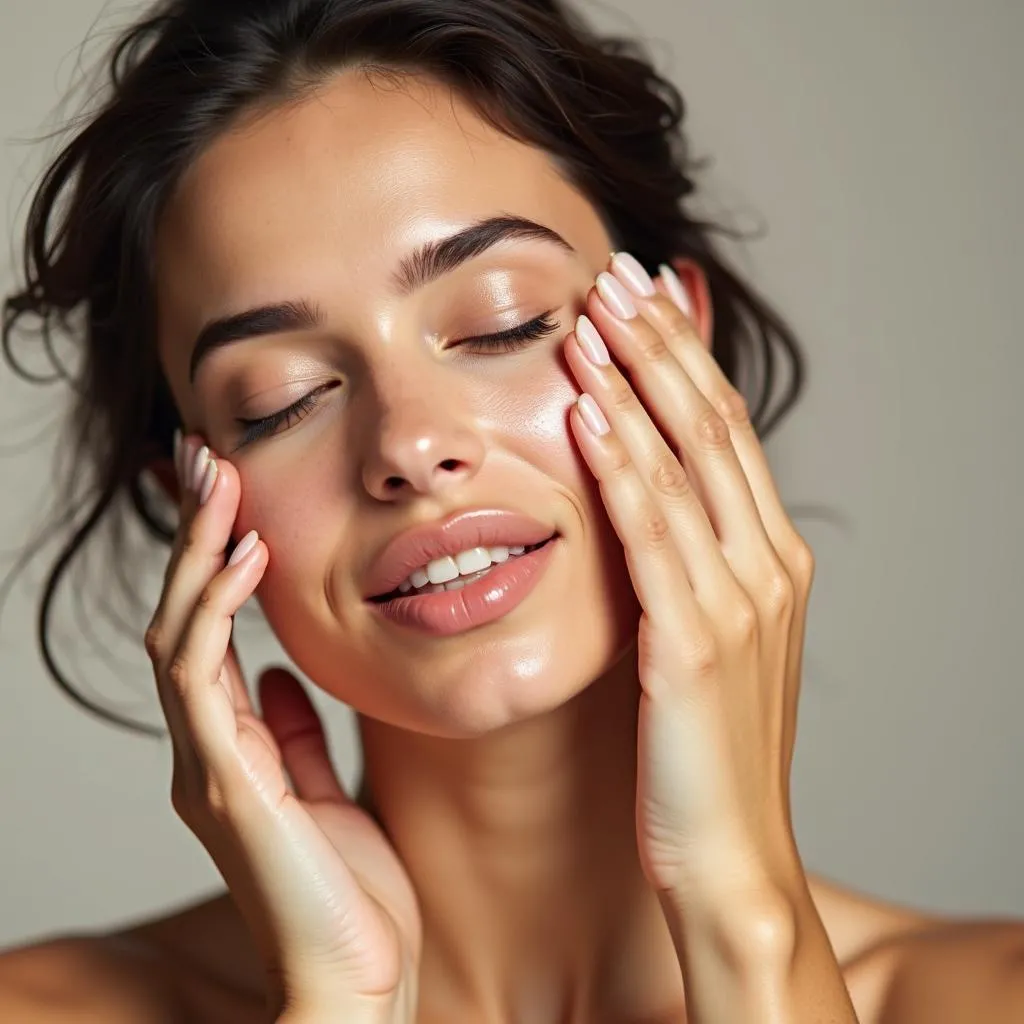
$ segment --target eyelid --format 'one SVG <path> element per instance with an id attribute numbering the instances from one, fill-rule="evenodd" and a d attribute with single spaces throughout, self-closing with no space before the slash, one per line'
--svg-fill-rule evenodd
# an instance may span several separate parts
<path id="1" fill-rule="evenodd" d="M 236 417 L 236 422 L 244 428 L 242 436 L 234 452 L 262 438 L 274 436 L 280 432 L 278 428 L 284 423 L 284 430 L 291 426 L 290 419 L 301 414 L 303 420 L 314 411 L 322 394 L 341 385 L 341 381 L 330 381 L 317 386 L 289 405 L 265 416 L 252 418 Z M 530 320 L 490 334 L 478 335 L 459 340 L 451 348 L 476 345 L 494 351 L 515 351 L 559 329 L 558 319 L 552 319 L 556 311 L 552 309 Z"/>

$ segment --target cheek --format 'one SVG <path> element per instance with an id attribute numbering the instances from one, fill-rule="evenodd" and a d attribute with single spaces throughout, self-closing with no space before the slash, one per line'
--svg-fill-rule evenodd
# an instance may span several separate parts
<path id="1" fill-rule="evenodd" d="M 588 509 L 599 492 L 595 481 L 580 452 L 570 424 L 570 411 L 582 391 L 558 347 L 555 358 L 508 392 L 497 414 L 501 419 L 502 431 L 529 464 L 536 467 L 558 484 L 562 485 Z"/>
<path id="2" fill-rule="evenodd" d="M 343 519 L 342 510 L 338 508 L 337 488 L 330 488 L 331 468 L 323 467 L 324 472 L 309 472 L 308 460 L 298 459 L 289 462 L 287 452 L 275 452 L 272 466 L 269 451 L 263 464 L 239 468 L 241 483 L 241 502 L 234 529 L 236 540 L 252 529 L 257 529 L 272 555 L 259 590 L 286 588 L 293 592 L 323 577 L 324 567 L 332 556 L 331 546 Z"/>

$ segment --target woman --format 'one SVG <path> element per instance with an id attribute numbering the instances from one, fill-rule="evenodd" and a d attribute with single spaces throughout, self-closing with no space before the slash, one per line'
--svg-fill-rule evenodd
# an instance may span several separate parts
<path id="1" fill-rule="evenodd" d="M 112 59 L 113 94 L 52 165 L 34 201 L 26 241 L 26 284 L 6 305 L 5 342 L 32 316 L 47 328 L 82 309 L 83 372 L 75 407 L 81 458 L 95 471 L 95 499 L 50 579 L 44 613 L 71 554 L 128 503 L 161 536 L 167 498 L 179 511 L 165 587 L 145 637 L 175 754 L 172 802 L 226 878 L 225 896 L 111 935 L 9 951 L 0 961 L 3 1020 L 73 1020 L 82 1007 L 105 1021 L 585 1022 L 1003 1022 L 1024 1015 L 1023 930 L 1015 924 L 958 924 L 867 899 L 806 875 L 792 834 L 788 788 L 812 556 L 783 509 L 759 443 L 796 395 L 769 419 L 770 371 L 750 415 L 737 387 L 753 356 L 779 345 L 799 371 L 799 352 L 784 322 L 729 269 L 686 205 L 691 190 L 679 95 L 632 45 L 596 37 L 555 1 L 168 0 L 120 40 Z M 299 683 L 282 668 L 262 674 L 256 711 L 230 646 L 232 615 L 253 593 L 288 653 L 312 681 L 357 711 L 365 765 L 362 792 L 352 801 L 333 775 L 317 715 Z"/>

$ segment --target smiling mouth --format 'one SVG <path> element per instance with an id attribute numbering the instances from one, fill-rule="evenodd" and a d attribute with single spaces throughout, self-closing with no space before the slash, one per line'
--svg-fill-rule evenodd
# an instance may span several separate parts
<path id="1" fill-rule="evenodd" d="M 382 604 L 401 598 L 415 599 L 415 598 L 443 592 L 447 589 L 447 584 L 434 584 L 403 592 L 397 588 L 388 593 L 369 598 L 369 602 L 375 604 Z M 505 563 L 494 562 L 485 569 L 461 576 L 449 582 L 459 584 L 460 588 L 468 586 L 489 575 L 500 565 Z M 525 547 L 521 555 L 526 555 L 547 545 L 559 536 L 557 532 L 545 540 Z"/>

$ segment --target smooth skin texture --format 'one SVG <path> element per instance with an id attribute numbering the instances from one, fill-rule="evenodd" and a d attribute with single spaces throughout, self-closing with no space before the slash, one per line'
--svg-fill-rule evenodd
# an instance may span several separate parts
<path id="1" fill-rule="evenodd" d="M 640 323 L 622 326 L 595 286 L 613 246 L 596 212 L 540 152 L 501 136 L 443 88 L 421 80 L 386 89 L 350 72 L 328 82 L 313 99 L 251 119 L 213 144 L 188 173 L 162 225 L 158 248 L 161 359 L 192 440 L 205 440 L 218 462 L 205 506 L 183 498 L 189 557 L 174 556 L 160 631 L 148 643 L 159 663 L 187 632 L 196 673 L 168 669 L 159 684 L 169 722 L 178 697 L 187 709 L 175 732 L 195 745 L 175 752 L 196 778 L 238 777 L 241 763 L 272 779 L 275 736 L 300 801 L 296 747 L 278 740 L 310 717 L 287 674 L 261 680 L 264 735 L 253 715 L 249 759 L 234 756 L 231 715 L 245 715 L 240 676 L 218 673 L 233 610 L 252 589 L 289 654 L 311 680 L 358 711 L 373 814 L 415 892 L 421 932 L 416 1024 L 443 1022 L 721 1020 L 716 971 L 740 970 L 757 1000 L 791 989 L 831 1000 L 840 967 L 861 1024 L 948 1024 L 1019 1019 L 1023 933 L 1016 922 L 954 923 L 878 903 L 804 875 L 784 827 L 809 564 L 775 498 L 756 441 L 729 407 L 707 350 L 713 314 L 698 268 L 677 264 L 692 306 L 685 319 L 663 298 L 633 297 Z M 444 642 L 398 631 L 367 610 L 358 587 L 372 554 L 397 531 L 469 505 L 523 510 L 561 532 L 559 553 L 531 598 L 499 623 Z M 224 897 L 123 931 L 134 947 L 69 942 L 11 954 L 0 967 L 0 983 L 37 974 L 58 990 L 87 953 L 116 968 L 141 950 L 152 952 L 153 1019 L 261 1020 L 268 939 Z M 405 295 L 395 289 L 391 275 L 413 248 L 495 215 L 526 217 L 560 233 L 574 253 L 537 239 L 506 242 Z M 321 327 L 232 343 L 209 353 L 189 378 L 194 338 L 207 321 L 256 304 L 303 299 L 321 310 Z M 212 855 L 269 928 L 288 926 L 272 845 L 292 856 L 298 845 L 284 832 Z M 342 846 L 348 800 L 319 773 L 339 823 L 317 856 L 336 858 L 334 883 L 374 885 Z M 550 314 L 560 328 L 514 352 L 479 352 L 466 340 Z M 238 417 L 267 416 L 322 386 L 316 405 L 281 432 L 241 447 Z M 227 820 L 210 826 L 202 800 L 243 800 L 219 783 L 192 787 L 185 820 L 214 848 Z M 585 311 L 621 368 L 592 369 L 573 347 L 577 316 Z M 725 951 L 745 953 L 750 921 L 770 921 L 766 958 L 721 957 L 699 937 L 720 936 Z M 585 389 L 614 426 L 604 440 L 588 437 L 573 408 Z M 779 951 L 810 970 L 761 982 L 750 964 L 779 964 Z M 225 542 L 259 533 L 248 559 L 225 571 Z M 285 800 L 280 787 L 247 804 L 248 826 Z M 114 1022 L 123 985 L 112 983 L 96 995 Z M 728 883 L 702 891 L 727 847 Z M 755 645 L 764 618 L 784 590 L 768 639 Z M 764 892 L 784 899 L 757 903 L 754 918 L 734 916 Z M 203 683 L 209 718 L 186 691 Z M 650 473 L 657 452 L 669 474 Z M 660 901 L 655 884 L 680 897 Z"/>

